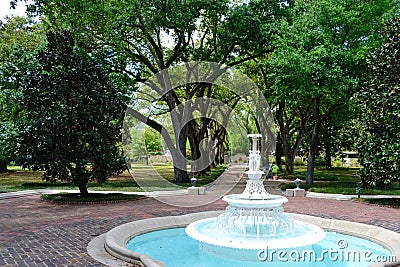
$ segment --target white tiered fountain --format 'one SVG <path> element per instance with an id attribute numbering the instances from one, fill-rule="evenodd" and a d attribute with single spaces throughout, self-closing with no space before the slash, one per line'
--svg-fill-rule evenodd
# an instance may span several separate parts
<path id="1" fill-rule="evenodd" d="M 243 193 L 224 196 L 222 199 L 228 203 L 225 213 L 221 214 L 216 218 L 210 218 L 197 221 L 190 224 L 186 227 L 186 234 L 199 242 L 200 249 L 208 253 L 224 257 L 233 258 L 250 261 L 258 261 L 257 253 L 266 249 L 276 249 L 283 250 L 296 248 L 297 250 L 310 249 L 310 246 L 324 239 L 326 233 L 320 228 L 311 224 L 293 220 L 284 214 L 282 204 L 288 201 L 286 197 L 277 195 L 272 195 L 266 192 L 262 178 L 263 173 L 260 169 L 260 152 L 257 148 L 258 139 L 262 136 L 258 134 L 247 135 L 252 139 L 252 149 L 249 154 L 249 170 L 246 172 L 249 178 Z"/>
<path id="2" fill-rule="evenodd" d="M 371 263 L 371 258 L 361 261 L 332 258 L 330 253 L 355 256 L 352 252 L 387 256 L 391 253 L 400 258 L 399 234 L 385 229 L 363 224 L 321 218 L 298 214 L 291 214 L 297 221 L 284 214 L 282 206 L 288 200 L 282 196 L 268 194 L 264 188 L 260 168 L 260 153 L 257 149 L 257 141 L 260 135 L 248 135 L 253 139 L 249 159 L 248 179 L 244 193 L 228 195 L 222 198 L 229 204 L 225 212 L 213 211 L 146 219 L 123 224 L 92 240 L 88 247 L 89 254 L 108 266 L 119 266 L 133 263 L 148 267 L 161 267 L 166 265 L 159 261 L 168 262 L 168 266 L 227 266 L 231 267 L 254 266 L 272 266 L 276 267 L 303 266 L 365 266 Z M 309 222 L 317 224 L 327 229 L 328 235 L 320 228 Z M 187 235 L 181 236 L 180 227 L 184 227 Z M 361 242 L 353 236 L 362 237 Z M 205 253 L 196 250 L 196 246 Z"/>

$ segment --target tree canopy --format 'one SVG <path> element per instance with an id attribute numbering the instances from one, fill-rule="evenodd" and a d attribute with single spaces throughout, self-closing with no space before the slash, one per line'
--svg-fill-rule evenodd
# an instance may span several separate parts
<path id="1" fill-rule="evenodd" d="M 313 183 L 313 177 L 314 163 L 319 142 L 319 136 L 324 123 L 334 113 L 341 109 L 347 109 L 352 98 L 358 89 L 360 84 L 367 76 L 366 57 L 371 50 L 379 45 L 379 37 L 377 33 L 387 18 L 393 16 L 397 6 L 393 1 L 365 1 L 361 3 L 354 0 L 338 1 L 330 0 L 320 1 L 296 1 L 289 20 L 283 20 L 281 34 L 277 39 L 274 52 L 267 62 L 268 70 L 278 105 L 278 111 L 276 115 L 280 130 L 284 150 L 289 164 L 295 159 L 293 153 L 297 151 L 301 139 L 305 136 L 307 130 L 311 130 L 308 141 L 308 160 L 307 183 Z"/>
<path id="2" fill-rule="evenodd" d="M 68 29 L 79 41 L 96 48 L 95 52 L 115 71 L 119 72 L 135 82 L 145 82 L 147 78 L 181 62 L 206 60 L 233 66 L 258 57 L 271 51 L 271 36 L 276 33 L 276 23 L 286 13 L 286 5 L 277 1 L 252 1 L 244 2 L 224 0 L 214 1 L 203 0 L 199 1 L 108 1 L 104 2 L 92 1 L 66 1 L 38 0 L 29 8 L 45 15 L 52 28 L 59 29 Z M 199 154 L 199 145 L 209 127 L 211 120 L 191 120 L 181 131 L 175 133 L 176 145 L 169 147 L 173 155 L 181 153 L 185 156 L 187 139 L 191 145 L 192 157 L 196 158 Z M 212 85 L 194 84 L 189 86 L 174 89 L 167 94 L 160 93 L 159 97 L 171 113 L 186 101 L 200 97 L 215 97 Z M 185 170 L 175 169 L 175 182 L 187 182 L 189 178 Z M 160 124 L 150 123 L 154 129 L 161 129 Z M 139 119 L 144 117 L 135 113 Z M 237 102 L 233 98 L 232 105 Z M 181 119 L 178 123 L 183 125 Z M 151 122 L 146 119 L 145 123 Z"/>
<path id="3" fill-rule="evenodd" d="M 286 174 L 293 173 L 294 159 L 300 150 L 307 150 L 308 158 L 307 183 L 312 183 L 315 159 L 322 148 L 328 158 L 332 150 L 342 147 L 344 135 L 352 133 L 345 126 L 353 123 L 354 117 L 347 114 L 359 110 L 355 103 L 357 92 L 364 101 L 361 108 L 367 107 L 370 113 L 363 115 L 366 136 L 372 136 L 372 123 L 365 122 L 374 119 L 374 109 L 366 99 L 375 99 L 371 89 L 381 82 L 387 86 L 386 78 L 375 73 L 368 86 L 361 87 L 371 76 L 366 59 L 372 50 L 381 45 L 382 38 L 389 38 L 378 34 L 384 22 L 395 16 L 398 9 L 397 1 L 387 0 L 371 1 L 345 0 L 340 2 L 332 0 L 310 1 L 305 0 L 291 1 L 254 0 L 246 1 L 217 0 L 183 1 L 125 1 L 116 0 L 104 1 L 36 0 L 27 8 L 30 12 L 40 14 L 48 30 L 68 33 L 75 41 L 74 48 L 67 51 L 64 60 L 73 62 L 69 65 L 81 63 L 73 61 L 79 56 L 89 60 L 112 77 L 113 90 L 121 96 L 132 92 L 136 98 L 128 105 L 137 120 L 156 130 L 153 136 L 162 134 L 164 118 L 157 120 L 157 116 L 174 115 L 171 142 L 165 142 L 175 161 L 181 153 L 186 161 L 181 164 L 182 168 L 175 168 L 175 183 L 188 182 L 186 158 L 197 160 L 202 154 L 202 140 L 213 140 L 213 148 L 216 152 L 214 162 L 218 163 L 226 150 L 230 149 L 226 130 L 213 119 L 193 116 L 192 120 L 185 120 L 186 103 L 195 103 L 199 99 L 215 99 L 240 112 L 239 116 L 249 130 L 256 131 L 261 127 L 247 114 L 251 111 L 246 105 L 246 98 L 225 88 L 201 82 L 192 82 L 193 77 L 197 81 L 196 67 L 186 63 L 205 61 L 214 62 L 223 66 L 240 68 L 255 82 L 263 87 L 265 95 L 273 109 L 279 131 L 277 158 L 282 154 L 286 157 Z M 165 73 L 184 64 L 188 73 L 186 84 L 170 89 L 173 79 Z M 367 153 L 362 160 L 368 174 L 377 163 Z M 373 58 L 391 66 L 393 59 L 388 56 L 377 56 L 376 51 Z M 58 70 L 52 69 L 47 76 L 67 75 Z M 385 153 L 383 159 L 388 162 L 397 160 L 393 154 L 387 158 Z M 371 61 L 372 70 L 385 67 Z M 8 121 L 1 126 L 15 132 Z M 207 77 L 211 81 L 218 76 L 216 71 Z M 159 150 L 159 143 L 153 143 L 154 151 Z M 386 176 L 378 181 L 394 180 Z M 153 111 L 150 115 L 143 111 L 149 108 Z M 48 84 L 38 84 L 35 88 L 40 88 Z M 12 37 L 5 47 L 13 43 Z M 13 0 L 13 5 L 23 0 Z M 369 150 L 362 146 L 360 152 Z M 95 68 L 90 68 L 90 72 L 96 73 Z M 59 97 L 50 92 L 50 97 Z M 0 56 L 8 57 L 8 53 L 4 53 Z M 43 119 L 37 115 L 38 123 Z M 141 154 L 143 149 L 136 148 Z"/>

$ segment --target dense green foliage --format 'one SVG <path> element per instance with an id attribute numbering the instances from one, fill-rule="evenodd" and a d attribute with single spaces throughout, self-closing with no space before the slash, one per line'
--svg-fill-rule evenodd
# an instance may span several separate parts
<path id="1" fill-rule="evenodd" d="M 277 118 L 280 128 L 284 151 L 297 151 L 300 138 L 307 137 L 308 162 L 307 183 L 313 184 L 313 176 L 314 164 L 317 154 L 321 129 L 333 114 L 344 109 L 351 113 L 351 100 L 359 85 L 366 77 L 366 57 L 371 50 L 379 45 L 380 38 L 376 35 L 387 18 L 393 16 L 397 5 L 392 1 L 383 0 L 377 1 L 366 1 L 348 0 L 339 2 L 334 0 L 323 0 L 319 1 L 296 1 L 291 13 L 290 19 L 282 23 L 282 35 L 277 38 L 274 52 L 266 62 L 278 107 Z M 295 139 L 296 144 L 291 146 Z M 290 160 L 294 160 L 293 154 Z"/>
<path id="2" fill-rule="evenodd" d="M 212 1 L 207 0 L 193 1 L 124 1 L 116 0 L 104 1 L 36 0 L 30 8 L 44 15 L 52 28 L 69 30 L 79 41 L 97 47 L 95 52 L 104 60 L 103 62 L 133 81 L 141 82 L 165 69 L 186 61 L 210 61 L 235 66 L 271 52 L 271 37 L 278 32 L 277 21 L 286 14 L 287 6 L 278 1 L 255 0 L 246 2 L 224 0 Z M 174 143 L 165 141 L 176 163 L 186 160 L 187 143 L 190 143 L 191 159 L 200 159 L 200 143 L 207 135 L 216 140 L 218 158 L 223 158 L 226 133 L 214 125 L 211 120 L 204 119 L 192 120 L 187 123 L 179 107 L 188 100 L 204 97 L 218 98 L 212 85 L 194 84 L 182 86 L 166 94 L 169 82 L 165 82 L 159 77 L 161 88 L 152 87 L 153 91 L 142 94 L 153 97 L 146 105 L 164 109 L 170 112 L 175 110 L 174 131 Z M 137 120 L 160 132 L 165 126 L 153 116 L 149 117 L 134 106 L 131 113 Z M 180 183 L 189 181 L 185 162 L 181 162 L 176 170 L 175 182 Z M 219 100 L 230 106 L 236 105 L 237 99 L 232 93 Z"/>
<path id="3" fill-rule="evenodd" d="M 362 183 L 364 187 L 373 186 L 382 187 L 391 183 L 400 181 L 400 71 L 400 20 L 394 19 L 387 23 L 382 31 L 382 36 L 385 40 L 380 49 L 375 50 L 369 59 L 369 65 L 372 71 L 373 76 L 360 94 L 363 110 L 362 122 L 363 122 L 364 133 L 360 141 L 359 151 L 360 153 L 360 162 L 364 168 L 361 171 Z"/>
<path id="4" fill-rule="evenodd" d="M 399 163 L 398 88 L 396 22 L 388 25 L 382 37 L 378 33 L 386 21 L 396 15 L 399 6 L 392 0 L 365 1 L 353 0 L 290 1 L 254 0 L 246 1 L 210 0 L 190 1 L 128 1 L 112 0 L 106 1 L 34 0 L 28 10 L 44 16 L 43 23 L 51 30 L 68 30 L 79 44 L 81 51 L 91 47 L 90 54 L 77 59 L 81 54 L 72 49 L 60 54 L 68 68 L 52 68 L 41 74 L 54 78 L 65 75 L 54 80 L 54 87 L 62 88 L 67 81 L 87 75 L 104 76 L 102 80 L 108 82 L 111 74 L 115 92 L 139 92 L 137 84 L 164 69 L 189 61 L 212 61 L 240 68 L 262 87 L 277 120 L 281 152 L 286 158 L 286 175 L 293 173 L 295 155 L 308 156 L 307 183 L 313 184 L 315 161 L 318 156 L 324 154 L 328 163 L 330 156 L 344 148 L 353 149 L 360 127 L 354 115 L 361 114 L 364 130 L 359 151 L 364 168 L 362 174 L 364 186 L 381 186 L 399 180 Z M 32 125 L 44 124 L 47 130 L 55 123 L 57 137 L 74 133 L 76 125 L 62 126 L 67 120 L 62 111 L 51 112 L 61 118 L 60 123 L 48 122 L 41 112 L 32 116 L 31 109 L 23 110 L 30 105 L 19 106 L 20 88 L 28 69 L 34 67 L 37 62 L 31 55 L 36 43 L 41 43 L 36 35 L 27 35 L 28 45 L 17 47 L 21 42 L 17 37 L 24 31 L 31 33 L 30 28 L 24 26 L 17 31 L 7 30 L 8 38 L 2 39 L 1 46 L 5 48 L 0 54 L 6 65 L 2 63 L 2 90 L 0 94 L 0 119 L 1 123 L 0 161 L 10 157 L 15 146 L 16 122 L 13 118 L 25 113 Z M 243 121 L 250 133 L 257 130 L 243 101 L 226 89 L 202 84 L 192 84 L 184 87 L 176 88 L 169 94 L 145 91 L 154 99 L 136 107 L 137 119 L 159 132 L 163 129 L 162 120 L 139 113 L 144 106 L 154 107 L 154 114 L 168 114 L 187 101 L 202 97 L 214 98 L 243 113 Z M 207 136 L 217 141 L 220 158 L 229 148 L 226 132 L 212 120 L 198 119 L 188 122 L 180 133 L 174 132 L 174 145 L 167 145 L 173 156 L 179 152 L 194 160 L 200 156 L 199 142 Z M 48 90 L 46 97 L 38 96 L 45 107 L 59 106 L 60 110 L 66 107 L 55 92 Z M 159 153 L 161 144 L 154 131 L 146 133 L 147 150 L 151 153 Z M 184 183 L 190 180 L 186 170 L 175 169 L 175 182 Z M 87 59 L 96 66 L 82 72 L 79 63 Z M 382 43 L 382 38 L 386 38 L 384 46 L 374 52 L 369 62 L 372 72 L 368 71 L 367 56 Z M 83 113 L 88 102 L 78 102 L 82 110 L 71 117 L 73 121 Z M 78 163 L 86 168 L 93 163 L 87 159 L 71 164 L 74 169 Z M 81 130 L 82 145 L 93 136 Z M 134 143 L 131 148 L 140 156 L 146 154 Z M 118 125 L 119 118 L 107 116 L 104 120 Z M 356 94 L 364 101 L 361 107 L 354 104 Z M 47 142 L 46 135 L 39 134 L 31 138 Z M 52 87 L 45 83 L 37 83 L 33 88 Z M 34 162 L 34 168 L 44 168 L 45 164 Z M 366 87 L 360 87 L 370 77 L 373 72 L 373 77 Z M 97 67 L 107 74 L 97 75 Z M 103 110 L 93 109 L 89 111 L 98 114 Z M 110 143 L 116 144 L 119 132 L 115 137 Z M 21 4 L 22 0 L 12 0 L 13 4 Z M 67 171 L 60 176 L 66 177 L 72 171 Z M 106 102 L 115 100 L 108 95 Z M 31 101 L 36 101 L 32 92 Z M 118 108 L 123 104 L 115 102 Z M 12 117 L 7 114 L 19 114 Z M 102 119 L 95 116 L 95 121 Z"/>
<path id="5" fill-rule="evenodd" d="M 74 38 L 67 32 L 48 34 L 48 42 L 44 50 L 37 55 L 38 65 L 29 75 L 22 91 L 21 103 L 25 112 L 24 120 L 20 127 L 18 138 L 18 152 L 21 157 L 21 164 L 25 167 L 35 170 L 44 170 L 44 177 L 49 180 L 72 180 L 75 185 L 79 187 L 82 194 L 87 194 L 87 183 L 92 180 L 104 182 L 109 175 L 124 169 L 121 149 L 118 145 L 121 139 L 121 127 L 125 106 L 123 97 L 119 94 L 108 77 L 108 71 L 101 67 L 100 63 L 75 45 Z"/>
<path id="6" fill-rule="evenodd" d="M 326 169 L 315 169 L 315 183 L 312 185 L 302 183 L 300 187 L 308 191 L 320 193 L 339 194 L 352 195 L 356 195 L 356 188 L 360 186 L 359 182 L 360 180 L 357 168 L 342 168 L 334 167 L 328 170 Z M 367 189 L 361 189 L 361 195 L 400 195 L 400 184 L 394 184 L 384 189 L 371 188 Z M 304 167 L 297 167 L 293 175 L 288 176 L 289 179 L 294 180 L 297 178 L 305 176 L 306 170 Z M 294 182 L 281 184 L 279 187 L 283 190 L 296 187 Z"/>
<path id="7" fill-rule="evenodd" d="M 23 110 L 20 106 L 18 101 L 20 96 L 24 78 L 35 63 L 32 59 L 33 55 L 43 41 L 45 35 L 41 26 L 29 19 L 18 17 L 12 17 L 4 23 L 0 22 L 0 172 L 7 171 L 6 165 L 14 156 L 16 144 L 17 126 L 18 122 L 23 114 Z"/>
<path id="8" fill-rule="evenodd" d="M 162 148 L 161 135 L 153 129 L 151 128 L 148 129 L 147 128 L 144 134 L 145 144 L 148 156 L 149 155 L 158 155 L 163 153 Z"/>

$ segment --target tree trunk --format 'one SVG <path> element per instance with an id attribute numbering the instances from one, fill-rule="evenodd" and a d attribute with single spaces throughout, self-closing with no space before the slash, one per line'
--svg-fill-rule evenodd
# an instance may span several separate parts
<path id="1" fill-rule="evenodd" d="M 200 158 L 201 155 L 199 147 L 199 142 L 195 139 L 197 139 L 195 134 L 190 133 L 188 136 L 189 144 L 190 144 L 191 156 L 192 161 L 194 161 Z"/>
<path id="2" fill-rule="evenodd" d="M 200 145 L 199 136 L 197 136 L 193 128 L 189 131 L 188 138 L 189 142 L 191 151 L 192 165 L 192 173 L 199 176 L 205 176 L 208 169 L 209 171 L 209 167 L 205 168 L 206 169 L 201 169 L 201 166 L 204 166 L 205 155 L 202 155 L 200 148 Z M 193 127 L 188 127 L 191 128 Z"/>
<path id="3" fill-rule="evenodd" d="M 185 183 L 190 182 L 190 179 L 187 170 L 183 170 L 174 166 L 174 181 L 179 184 L 180 183 Z"/>
<path id="4" fill-rule="evenodd" d="M 8 172 L 7 165 L 7 164 L 6 160 L 2 160 L 4 159 L 0 160 L 0 173 L 3 173 Z"/>
<path id="5" fill-rule="evenodd" d="M 188 135 L 187 137 L 189 141 L 191 151 L 192 161 L 192 172 L 199 176 L 204 176 L 208 175 L 207 172 L 211 170 L 211 166 L 215 166 L 215 157 L 218 156 L 216 147 L 212 147 L 202 143 L 202 145 L 206 147 L 201 147 L 201 139 L 202 140 L 207 137 L 207 130 L 209 126 L 212 121 L 207 118 L 201 118 L 199 125 L 192 120 L 188 125 Z M 212 153 L 211 149 L 215 149 L 214 153 Z"/>
<path id="6" fill-rule="evenodd" d="M 315 160 L 317 152 L 319 141 L 319 136 L 322 125 L 322 123 L 330 117 L 332 113 L 338 110 L 347 107 L 339 101 L 330 106 L 328 110 L 323 114 L 320 113 L 320 97 L 316 97 L 314 105 L 315 111 L 314 115 L 316 120 L 314 128 L 310 142 L 309 147 L 308 161 L 306 177 L 306 184 L 313 184 L 314 178 L 314 174 Z"/>
<path id="7" fill-rule="evenodd" d="M 292 150 L 289 149 L 285 154 L 285 175 L 293 174 L 294 172 L 294 159 L 295 157 Z"/>
<path id="8" fill-rule="evenodd" d="M 280 130 L 277 144 L 276 159 L 276 163 L 279 167 L 279 162 L 280 158 L 278 159 L 280 153 L 279 148 L 280 146 L 282 154 L 285 156 L 285 175 L 288 175 L 293 173 L 294 169 L 294 161 L 292 165 L 292 160 L 293 156 L 292 155 L 293 151 L 290 147 L 290 137 L 289 132 L 287 128 L 287 124 L 290 122 L 285 122 L 284 115 L 285 103 L 281 102 L 280 101 L 279 106 L 279 107 L 276 113 L 276 116 Z M 280 165 L 282 165 L 281 162 Z"/>
<path id="9" fill-rule="evenodd" d="M 311 141 L 310 144 L 308 156 L 307 168 L 306 177 L 306 184 L 312 185 L 314 180 L 314 175 L 315 159 L 317 147 L 318 146 Z"/>
<path id="10" fill-rule="evenodd" d="M 176 160 L 180 161 L 177 164 L 174 163 L 174 179 L 175 183 L 185 183 L 190 182 L 190 180 L 186 167 L 187 162 L 186 157 L 186 142 L 188 139 L 188 125 L 187 125 L 185 126 L 184 126 L 179 135 L 177 142 L 177 153 L 181 152 L 182 157 L 174 157 L 174 153 L 172 153 L 173 158 L 174 162 Z"/>
<path id="11" fill-rule="evenodd" d="M 298 128 L 294 128 L 297 123 L 295 123 L 295 117 L 292 113 L 292 118 L 287 118 L 287 115 L 285 115 L 285 102 L 280 102 L 276 113 L 276 117 L 280 130 L 282 145 L 283 153 L 285 157 L 285 175 L 293 174 L 294 170 L 294 160 L 300 145 L 302 139 L 306 133 L 307 129 L 308 122 L 311 116 L 311 111 L 310 106 L 307 108 L 305 113 L 300 119 Z M 297 132 L 294 145 L 292 147 L 291 145 L 293 133 Z"/>
<path id="12" fill-rule="evenodd" d="M 315 159 L 316 157 L 318 146 L 319 141 L 318 137 L 320 132 L 321 124 L 321 120 L 317 119 L 310 141 L 309 148 L 308 159 L 306 177 L 306 184 L 310 184 L 309 185 L 313 184 L 314 178 Z"/>
<path id="13" fill-rule="evenodd" d="M 89 194 L 88 191 L 86 183 L 85 185 L 82 185 L 78 186 L 78 187 L 80 191 L 80 195 L 83 196 L 87 196 Z"/>
<path id="14" fill-rule="evenodd" d="M 282 172 L 283 172 L 282 165 L 282 156 L 284 156 L 283 152 L 282 143 L 281 135 L 282 134 L 278 133 L 276 147 L 275 158 L 276 156 L 276 164 L 279 168 L 279 171 Z"/>
<path id="15" fill-rule="evenodd" d="M 331 149 L 331 145 L 329 141 L 327 141 L 325 148 L 325 164 L 327 169 L 331 169 L 332 167 L 332 158 L 331 160 L 332 154 Z"/>
<path id="16" fill-rule="evenodd" d="M 226 138 L 226 130 L 224 127 L 220 127 L 216 132 L 215 141 L 216 145 L 215 143 L 216 150 L 215 153 L 215 158 L 213 162 L 215 165 L 216 166 L 223 164 L 224 156 L 224 142 Z"/>
<path id="17" fill-rule="evenodd" d="M 224 151 L 223 144 L 217 146 L 217 154 L 215 162 L 216 166 L 220 165 L 224 163 Z"/>

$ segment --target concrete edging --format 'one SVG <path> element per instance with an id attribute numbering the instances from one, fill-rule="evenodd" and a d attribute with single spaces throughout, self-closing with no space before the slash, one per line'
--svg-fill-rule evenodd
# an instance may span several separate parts
<path id="1" fill-rule="evenodd" d="M 106 251 L 113 256 L 124 261 L 146 267 L 166 267 L 163 263 L 154 260 L 147 255 L 135 252 L 127 249 L 126 246 L 130 239 L 138 235 L 149 232 L 163 229 L 172 228 L 184 227 L 193 222 L 198 220 L 217 216 L 224 211 L 212 211 L 210 212 L 204 212 L 189 214 L 178 216 L 171 216 L 146 219 L 128 223 L 119 226 L 106 233 L 104 246 Z"/>
<path id="2" fill-rule="evenodd" d="M 145 267 L 166 267 L 162 262 L 153 260 L 150 256 L 132 251 L 128 250 L 126 247 L 127 242 L 132 238 L 143 233 L 169 228 L 185 227 L 192 222 L 199 220 L 217 216 L 225 211 L 210 211 L 208 212 L 201 212 L 178 216 L 173 216 L 145 219 L 124 224 L 112 229 L 104 235 L 104 242 L 103 246 L 109 254 L 125 262 L 133 263 Z M 307 215 L 291 213 L 285 213 L 295 220 L 311 223 L 316 225 L 326 230 L 348 234 L 373 241 L 387 247 L 396 258 L 397 262 L 385 264 L 383 263 L 373 263 L 370 267 L 387 266 L 397 266 L 400 262 L 400 234 L 380 227 L 353 222 L 332 219 L 328 219 Z"/>

